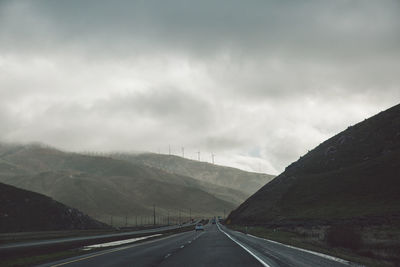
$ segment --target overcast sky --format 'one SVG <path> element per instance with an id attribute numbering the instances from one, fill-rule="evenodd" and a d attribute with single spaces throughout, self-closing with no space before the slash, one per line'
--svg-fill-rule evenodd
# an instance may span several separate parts
<path id="1" fill-rule="evenodd" d="M 70 151 L 147 151 L 167 153 L 169 143 L 174 154 L 180 154 L 183 145 L 187 157 L 197 157 L 196 151 L 200 150 L 202 160 L 211 161 L 211 152 L 216 155 L 216 163 L 257 171 L 278 174 L 289 164 L 323 141 L 351 125 L 400 102 L 400 1 L 218 1 L 213 0 L 191 1 L 97 1 L 0 1 L 0 140 L 7 142 L 25 142 L 38 141 Z"/>

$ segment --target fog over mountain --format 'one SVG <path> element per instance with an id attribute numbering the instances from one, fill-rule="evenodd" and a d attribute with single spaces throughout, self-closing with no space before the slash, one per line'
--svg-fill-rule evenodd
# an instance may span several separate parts
<path id="1" fill-rule="evenodd" d="M 153 154 L 146 154 L 134 155 L 126 154 L 104 155 L 87 155 L 75 153 L 69 153 L 41 144 L 17 145 L 0 143 L 0 182 L 45 195 L 68 206 L 78 209 L 94 218 L 108 223 L 111 215 L 120 219 L 129 216 L 133 218 L 137 216 L 152 216 L 156 205 L 158 216 L 170 216 L 177 219 L 179 213 L 185 216 L 213 216 L 230 212 L 266 183 L 275 177 L 265 174 L 247 172 L 232 168 L 180 158 L 181 157 Z"/>
<path id="2" fill-rule="evenodd" d="M 253 171 L 277 174 L 287 165 L 306 153 L 308 148 L 313 147 L 347 127 L 397 103 L 400 98 L 399 84 L 400 80 L 400 5 L 398 1 L 337 1 L 328 3 L 319 1 L 272 2 L 248 1 L 6 1 L 0 1 L 0 142 L 24 142 L 39 141 L 71 151 L 146 151 L 167 153 L 169 143 L 173 154 L 181 155 L 181 147 L 185 147 L 186 157 L 197 158 L 197 152 L 201 151 L 201 160 L 211 161 L 211 153 L 215 154 L 216 163 Z"/>

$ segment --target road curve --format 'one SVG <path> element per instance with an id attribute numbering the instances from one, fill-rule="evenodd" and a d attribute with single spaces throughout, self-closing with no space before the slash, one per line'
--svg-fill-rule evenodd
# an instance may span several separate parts
<path id="1" fill-rule="evenodd" d="M 163 267 L 182 266 L 265 266 L 273 267 L 282 266 L 304 267 L 316 266 L 339 267 L 347 266 L 351 263 L 338 259 L 330 258 L 323 255 L 317 255 L 312 253 L 244 234 L 229 230 L 222 226 L 209 224 L 205 228 L 205 232 L 187 232 L 167 237 L 138 244 L 133 244 L 112 249 L 104 250 L 82 256 L 67 259 L 42 265 L 42 267 L 53 266 L 139 266 L 159 266 Z"/>

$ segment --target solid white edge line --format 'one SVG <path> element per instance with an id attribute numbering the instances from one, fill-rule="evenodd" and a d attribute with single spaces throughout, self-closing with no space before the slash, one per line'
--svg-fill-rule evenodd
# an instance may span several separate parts
<path id="1" fill-rule="evenodd" d="M 229 238 L 241 247 L 257 260 L 264 266 L 267 267 L 272 267 L 269 265 L 256 255 L 243 245 L 238 241 L 236 240 L 227 233 L 220 228 L 219 223 L 217 223 L 217 226 L 219 230 L 223 233 Z"/>
<path id="2" fill-rule="evenodd" d="M 312 254 L 324 258 L 341 263 L 351 266 L 362 266 L 364 265 L 359 265 L 356 263 L 355 263 L 339 258 L 325 254 L 297 247 L 285 244 L 275 241 L 259 237 L 249 234 L 245 234 L 248 236 L 250 236 L 254 238 L 280 245 L 293 249 Z"/>

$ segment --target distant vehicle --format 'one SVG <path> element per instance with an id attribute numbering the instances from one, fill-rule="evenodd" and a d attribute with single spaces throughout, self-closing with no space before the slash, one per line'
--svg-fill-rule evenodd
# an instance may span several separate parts
<path id="1" fill-rule="evenodd" d="M 211 222 L 212 224 L 216 224 L 216 220 L 214 219 L 212 219 Z"/>
<path id="2" fill-rule="evenodd" d="M 204 228 L 203 224 L 199 223 L 197 225 L 196 223 L 195 230 L 198 231 L 203 231 L 204 229 Z"/>

